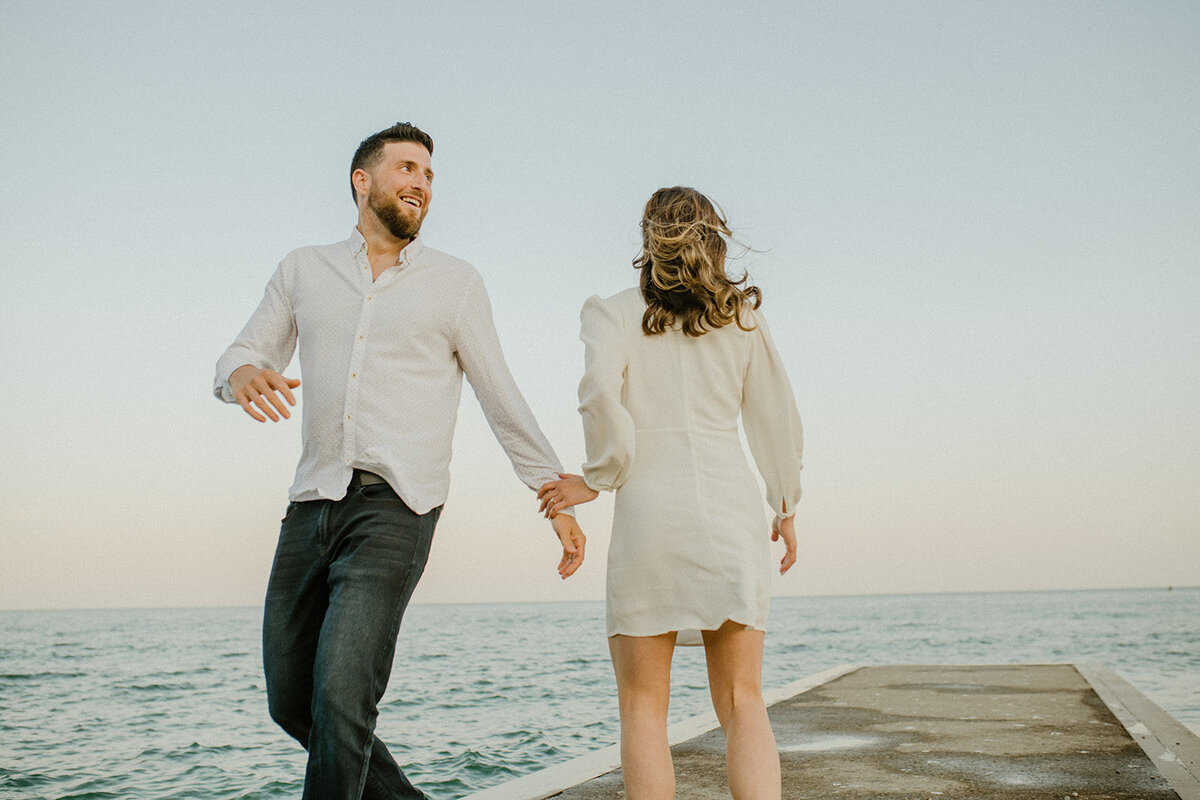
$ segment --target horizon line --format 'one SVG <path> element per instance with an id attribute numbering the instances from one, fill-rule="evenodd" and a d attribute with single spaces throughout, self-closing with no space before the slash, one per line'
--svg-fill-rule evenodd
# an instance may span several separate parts
<path id="1" fill-rule="evenodd" d="M 1043 594 L 1062 593 L 1159 591 L 1163 592 L 1200 590 L 1200 585 L 1180 585 L 1167 584 L 1154 586 L 1116 587 L 1087 587 L 1044 589 L 996 589 L 913 592 L 847 593 L 773 595 L 771 600 L 794 599 L 806 599 L 923 597 L 1002 594 Z M 77 611 L 167 611 L 233 609 L 262 609 L 262 604 L 249 605 L 211 605 L 109 606 L 19 607 L 0 608 L 0 613 Z M 440 601 L 432 600 L 413 602 L 409 606 L 450 606 L 525 605 L 604 603 L 604 598 L 596 599 L 458 601 Z"/>

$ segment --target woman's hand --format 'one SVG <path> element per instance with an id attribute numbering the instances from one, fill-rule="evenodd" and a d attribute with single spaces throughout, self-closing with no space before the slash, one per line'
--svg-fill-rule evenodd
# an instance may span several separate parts
<path id="1" fill-rule="evenodd" d="M 588 487 L 581 476 L 567 473 L 559 473 L 560 480 L 548 482 L 541 487 L 538 492 L 538 498 L 541 502 L 539 509 L 547 519 L 555 517 L 559 511 L 569 507 L 592 501 L 598 496 L 598 492 Z"/>
<path id="2" fill-rule="evenodd" d="M 780 574 L 784 574 L 796 563 L 797 547 L 797 542 L 794 530 L 794 515 L 781 520 L 778 516 L 773 521 L 772 528 L 771 541 L 777 541 L 782 538 L 786 547 L 786 552 L 780 563 Z"/>
<path id="3" fill-rule="evenodd" d="M 577 570 L 584 560 L 586 537 L 573 517 L 567 514 L 557 515 L 552 520 L 552 525 L 562 544 L 563 550 L 562 557 L 558 566 L 558 571 L 562 579 L 568 578 Z"/>

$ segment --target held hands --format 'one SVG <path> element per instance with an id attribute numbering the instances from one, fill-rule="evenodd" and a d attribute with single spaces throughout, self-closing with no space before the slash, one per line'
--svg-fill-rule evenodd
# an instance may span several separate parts
<path id="1" fill-rule="evenodd" d="M 287 378 L 272 370 L 260 368 L 247 364 L 233 371 L 229 377 L 230 386 L 238 403 L 248 415 L 260 422 L 266 422 L 268 417 L 273 421 L 279 421 L 280 415 L 284 418 L 291 418 L 286 405 L 296 406 L 296 400 L 291 390 L 301 385 L 299 380 Z"/>
<path id="2" fill-rule="evenodd" d="M 562 579 L 570 577 L 582 563 L 584 559 L 586 537 L 573 517 L 563 514 L 552 518 L 552 525 L 563 546 L 563 554 L 558 567 L 558 571 Z"/>
<path id="3" fill-rule="evenodd" d="M 773 520 L 771 538 L 773 542 L 782 538 L 786 547 L 786 552 L 780 563 L 780 574 L 784 574 L 796 563 L 797 549 L 797 542 L 794 527 L 794 516 L 789 517 L 781 520 L 778 516 Z"/>
<path id="4" fill-rule="evenodd" d="M 539 509 L 547 518 L 556 519 L 559 511 L 569 507 L 592 501 L 598 496 L 598 492 L 588 487 L 580 475 L 565 473 L 559 473 L 560 480 L 548 482 L 539 489 L 537 495 L 541 503 Z"/>
<path id="5" fill-rule="evenodd" d="M 565 508 L 594 499 L 598 495 L 584 484 L 581 476 L 559 473 L 560 480 L 546 483 L 538 490 L 538 498 L 542 501 L 539 510 L 549 519 L 563 546 L 563 555 L 558 567 L 559 574 L 564 579 L 571 577 L 584 560 L 586 538 L 573 516 L 557 513 Z"/>

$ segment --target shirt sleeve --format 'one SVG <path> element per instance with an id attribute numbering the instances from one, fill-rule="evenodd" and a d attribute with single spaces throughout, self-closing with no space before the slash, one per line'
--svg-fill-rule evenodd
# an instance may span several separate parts
<path id="1" fill-rule="evenodd" d="M 752 455 L 765 483 L 768 504 L 780 518 L 792 516 L 801 497 L 800 473 L 802 466 L 803 435 L 800 417 L 796 407 L 793 392 L 781 359 L 762 316 L 755 313 L 756 330 L 743 386 L 741 409 L 743 424 Z"/>
<path id="2" fill-rule="evenodd" d="M 285 285 L 285 259 L 279 265 L 268 283 L 261 302 L 233 343 L 220 357 L 217 364 L 213 390 L 216 397 L 228 403 L 236 402 L 228 380 L 231 373 L 241 366 L 249 364 L 259 368 L 282 372 L 290 362 L 296 346 L 297 332 L 293 310 Z"/>
<path id="3" fill-rule="evenodd" d="M 480 404 L 491 429 L 510 460 L 519 479 L 535 491 L 546 482 L 557 480 L 562 469 L 561 463 L 516 384 L 504 357 L 494 323 L 489 299 L 482 280 L 478 277 L 467 287 L 456 325 L 456 342 L 457 358 Z"/>
<path id="4" fill-rule="evenodd" d="M 615 490 L 624 484 L 628 477 L 635 453 L 635 428 L 633 419 L 621 401 L 627 366 L 624 326 L 619 316 L 606 306 L 596 295 L 587 300 L 581 312 L 581 339 L 585 346 L 585 371 L 578 390 L 585 440 L 587 460 L 582 469 L 585 482 L 594 490 Z"/>

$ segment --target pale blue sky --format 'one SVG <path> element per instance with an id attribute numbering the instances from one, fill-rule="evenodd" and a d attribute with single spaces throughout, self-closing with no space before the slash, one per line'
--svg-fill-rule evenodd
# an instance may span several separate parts
<path id="1" fill-rule="evenodd" d="M 692 184 L 722 204 L 740 238 L 757 248 L 736 265 L 750 270 L 795 385 L 808 436 L 800 566 L 775 588 L 782 594 L 1200 584 L 1200 20 L 1196 3 L 374 3 L 347 8 L 315 3 L 64 3 L 6 1 L 0 43 L 0 329 L 4 368 L 0 382 L 0 607 L 247 604 L 259 603 L 298 448 L 298 425 L 260 426 L 210 396 L 213 363 L 253 309 L 275 264 L 292 247 L 345 238 L 354 222 L 347 163 L 360 138 L 397 120 L 412 120 L 434 135 L 437 184 L 423 236 L 430 245 L 471 260 L 486 277 L 511 368 L 565 463 L 577 470 L 583 451 L 574 398 L 582 357 L 576 314 L 585 297 L 631 286 L 640 206 L 659 185 Z M 611 497 L 581 511 L 592 549 L 582 574 L 557 583 L 553 540 L 465 392 L 450 497 L 417 601 L 601 598 Z"/>

